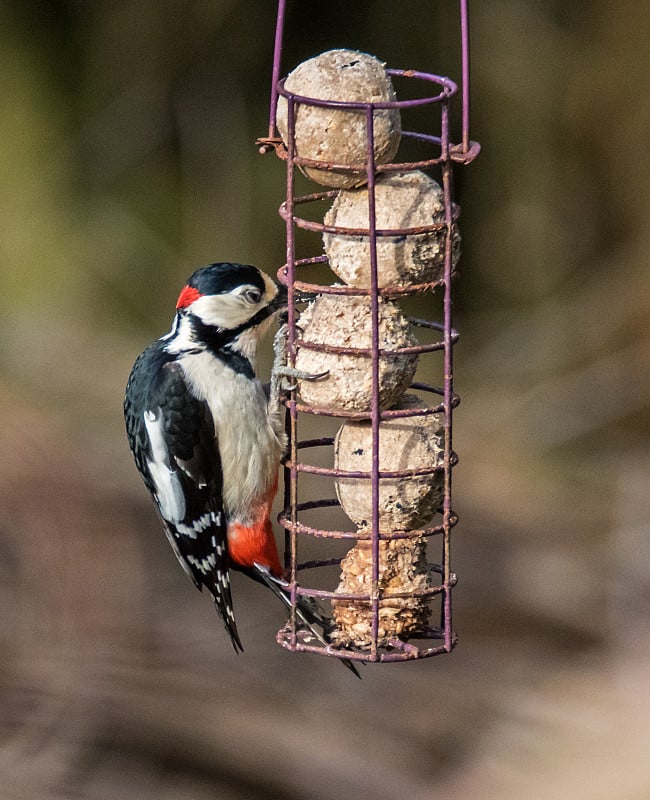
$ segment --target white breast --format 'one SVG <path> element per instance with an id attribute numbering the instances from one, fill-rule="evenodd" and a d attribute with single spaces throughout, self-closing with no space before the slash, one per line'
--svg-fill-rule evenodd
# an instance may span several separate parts
<path id="1" fill-rule="evenodd" d="M 276 478 L 284 446 L 284 437 L 277 423 L 269 417 L 266 396 L 258 379 L 251 380 L 235 372 L 224 363 L 207 352 L 185 355 L 180 361 L 186 380 L 196 396 L 207 402 L 213 417 L 224 478 L 223 493 L 224 505 L 229 521 L 251 522 L 255 514 L 255 510 Z"/>

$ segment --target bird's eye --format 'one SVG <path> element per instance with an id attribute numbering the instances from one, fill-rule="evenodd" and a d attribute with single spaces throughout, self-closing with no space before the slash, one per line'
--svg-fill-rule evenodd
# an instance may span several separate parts
<path id="1" fill-rule="evenodd" d="M 256 289 L 250 289 L 245 292 L 245 296 L 246 300 L 252 304 L 256 304 L 260 302 L 261 298 L 261 292 Z"/>

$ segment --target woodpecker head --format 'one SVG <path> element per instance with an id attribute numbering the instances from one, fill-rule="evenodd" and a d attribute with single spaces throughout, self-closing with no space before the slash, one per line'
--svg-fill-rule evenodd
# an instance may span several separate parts
<path id="1" fill-rule="evenodd" d="M 233 331 L 242 327 L 255 327 L 287 306 L 287 292 L 285 287 L 277 283 L 254 266 L 231 263 L 216 263 L 196 271 L 190 278 L 180 293 L 176 306 L 178 313 L 191 315 L 205 326 L 223 331 Z"/>
<path id="2" fill-rule="evenodd" d="M 231 263 L 216 263 L 196 271 L 190 278 L 180 293 L 176 306 L 177 314 L 174 330 L 176 334 L 176 344 L 170 343 L 169 347 L 175 351 L 185 340 L 185 330 L 189 335 L 191 340 L 205 343 L 210 349 L 238 351 L 250 359 L 254 358 L 257 345 L 266 333 L 275 315 L 287 307 L 287 289 L 253 266 Z"/>

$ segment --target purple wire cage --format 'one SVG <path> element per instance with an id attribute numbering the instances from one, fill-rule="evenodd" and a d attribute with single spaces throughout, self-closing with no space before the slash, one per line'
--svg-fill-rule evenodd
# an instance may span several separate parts
<path id="1" fill-rule="evenodd" d="M 450 103 L 459 94 L 457 84 L 449 78 L 413 70 L 386 69 L 391 77 L 410 79 L 434 91 L 416 99 L 386 102 L 349 102 L 315 99 L 290 93 L 280 78 L 286 0 L 278 1 L 268 138 L 259 139 L 260 153 L 273 149 L 286 163 L 286 198 L 279 211 L 286 224 L 287 263 L 278 270 L 278 279 L 287 286 L 289 294 L 288 331 L 288 362 L 293 367 L 298 346 L 328 353 L 352 354 L 370 359 L 372 379 L 371 408 L 369 412 L 350 411 L 307 405 L 293 390 L 285 401 L 288 451 L 284 467 L 284 508 L 277 518 L 285 530 L 285 563 L 290 584 L 292 608 L 288 624 L 278 632 L 278 642 L 287 649 L 363 661 L 382 662 L 410 660 L 452 651 L 457 639 L 452 627 L 452 589 L 457 579 L 450 566 L 450 537 L 458 519 L 452 508 L 452 469 L 458 460 L 452 448 L 452 417 L 460 398 L 453 391 L 452 349 L 459 336 L 452 326 L 452 227 L 460 212 L 453 200 L 453 163 L 468 164 L 476 158 L 481 147 L 469 138 L 469 45 L 467 0 L 460 0 L 462 76 L 460 95 L 462 106 L 462 140 L 456 145 L 450 137 Z M 436 397 L 436 402 L 416 408 L 381 410 L 379 398 L 379 363 L 386 353 L 379 348 L 379 297 L 400 298 L 442 289 L 442 322 L 411 318 L 411 324 L 433 333 L 433 341 L 392 350 L 390 355 L 442 352 L 442 373 L 435 385 L 420 381 L 412 383 L 410 389 Z M 384 596 L 380 584 L 380 541 L 424 537 L 440 546 L 434 563 L 428 564 L 435 583 L 431 588 L 395 597 L 439 598 L 440 622 L 412 641 L 395 638 L 387 646 L 378 644 L 379 610 Z M 365 164 L 340 165 L 297 156 L 294 126 L 299 105 L 355 110 L 366 115 L 367 155 Z M 375 180 L 380 173 L 434 170 L 440 175 L 444 201 L 444 220 L 428 225 L 405 229 L 377 230 L 375 209 Z M 294 301 L 304 292 L 326 295 L 369 296 L 372 327 L 371 348 L 352 348 L 302 341 Z M 302 206 L 336 197 L 338 191 L 327 191 L 295 196 L 295 169 L 312 166 L 341 173 L 364 170 L 367 177 L 368 227 L 363 229 L 341 228 L 306 219 L 298 214 Z M 314 232 L 368 237 L 370 260 L 370 289 L 314 283 L 299 279 L 305 268 L 328 264 L 326 256 L 297 258 L 296 228 Z M 378 289 L 377 260 L 377 238 L 420 234 L 435 230 L 445 232 L 443 279 L 429 283 Z M 379 425 L 384 420 L 435 413 L 444 415 L 444 447 L 441 463 L 413 471 L 379 469 Z M 379 515 L 379 479 L 425 476 L 439 471 L 443 473 L 444 498 L 429 528 L 380 534 Z M 367 530 L 324 530 L 305 523 L 305 513 L 320 509 L 330 509 L 339 505 L 338 499 L 304 499 L 299 496 L 299 477 L 304 475 L 365 480 L 371 483 L 372 517 Z M 302 456 L 316 448 L 333 448 L 334 437 L 299 439 L 299 428 L 303 416 L 370 420 L 372 441 L 371 471 L 353 472 L 307 463 Z M 343 600 L 364 604 L 370 611 L 372 640 L 368 649 L 320 643 L 306 636 L 295 609 L 300 596 L 328 602 Z M 345 595 L 309 585 L 306 578 L 343 560 L 330 556 L 300 562 L 300 553 L 307 538 L 324 542 L 369 540 L 372 557 L 371 590 L 366 594 Z M 433 111 L 436 134 L 402 131 L 402 140 L 409 140 L 424 153 L 421 160 L 376 164 L 374 146 L 374 111 L 381 109 L 408 109 L 425 105 Z M 276 125 L 276 107 L 279 94 L 287 99 L 287 144 L 279 138 Z"/>

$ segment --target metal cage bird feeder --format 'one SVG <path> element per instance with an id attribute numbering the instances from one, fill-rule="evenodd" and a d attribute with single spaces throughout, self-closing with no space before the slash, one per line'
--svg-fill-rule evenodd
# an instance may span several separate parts
<path id="1" fill-rule="evenodd" d="M 469 137 L 469 45 L 467 0 L 460 0 L 461 88 L 449 78 L 416 70 L 386 69 L 389 77 L 411 81 L 424 94 L 414 99 L 379 102 L 325 100 L 292 93 L 280 79 L 286 0 L 279 0 L 277 16 L 268 137 L 258 140 L 261 153 L 271 149 L 286 162 L 286 198 L 279 211 L 286 224 L 287 261 L 277 273 L 289 292 L 288 333 L 288 363 L 294 367 L 299 348 L 340 357 L 352 355 L 370 361 L 370 408 L 362 411 L 307 403 L 294 388 L 286 399 L 288 451 L 284 467 L 284 507 L 278 518 L 285 531 L 285 555 L 292 605 L 289 621 L 278 633 L 278 643 L 292 651 L 304 651 L 362 661 L 391 662 L 424 658 L 451 651 L 457 641 L 452 626 L 452 589 L 457 581 L 450 562 L 450 534 L 458 519 L 452 508 L 452 471 L 457 459 L 452 447 L 453 410 L 460 400 L 453 390 L 452 349 L 459 335 L 452 326 L 453 235 L 459 212 L 453 196 L 453 166 L 472 162 L 481 148 Z M 296 118 L 302 106 L 350 111 L 365 118 L 366 154 L 364 163 L 337 164 L 300 156 L 296 144 Z M 294 305 L 304 293 L 363 298 L 369 303 L 371 330 L 369 346 L 345 346 L 306 341 Z M 389 229 L 377 227 L 376 182 L 389 174 L 434 171 L 440 176 L 443 208 L 439 219 L 427 225 Z M 368 211 L 367 228 L 350 228 L 314 221 L 300 214 L 302 209 L 337 196 L 337 190 L 296 196 L 296 170 L 315 168 L 340 174 L 364 172 Z M 441 278 L 425 282 L 379 286 L 377 245 L 388 237 L 409 237 L 438 231 L 444 241 L 444 263 Z M 369 245 L 369 287 L 318 283 L 301 279 L 307 269 L 325 275 L 328 264 L 327 256 L 298 257 L 296 235 L 298 229 L 327 235 L 363 237 Z M 442 418 L 441 459 L 416 469 L 386 469 L 380 462 L 380 430 L 385 422 L 437 414 Z M 381 530 L 379 505 L 382 481 L 414 479 L 441 475 L 442 499 L 431 522 L 414 530 Z M 370 635 L 367 646 L 314 641 L 301 626 L 295 605 L 300 597 L 336 605 L 342 602 L 367 610 Z M 326 530 L 306 521 L 315 510 L 319 523 L 340 504 L 339 498 L 305 499 L 300 493 L 303 478 L 334 481 L 355 480 L 370 486 L 371 512 L 367 525 L 356 529 Z M 371 434 L 370 469 L 342 470 L 330 456 L 336 442 L 333 436 L 301 439 L 300 429 L 305 420 L 366 420 Z M 376 112 L 393 108 L 403 112 L 422 106 L 431 111 L 433 133 L 402 130 L 402 141 L 414 146 L 422 158 L 377 164 L 374 145 Z M 383 407 L 380 398 L 380 369 L 384 359 L 439 353 L 438 373 L 410 383 L 410 390 L 435 399 L 431 404 L 422 401 L 403 408 Z M 389 593 L 382 585 L 382 543 L 416 539 L 429 543 L 427 571 L 433 580 L 423 588 Z M 413 294 L 441 301 L 438 313 L 443 319 L 409 319 L 426 341 L 401 346 L 388 352 L 380 344 L 380 305 L 386 301 L 403 302 Z M 314 586 L 323 570 L 341 564 L 343 556 L 325 552 L 324 557 L 304 559 L 303 551 L 315 542 L 340 548 L 342 544 L 366 542 L 370 567 L 366 589 L 354 592 Z M 421 629 L 416 636 L 380 638 L 380 611 L 387 602 L 414 600 L 439 605 L 439 624 Z M 462 136 L 457 144 L 450 135 L 450 105 L 460 93 Z M 286 99 L 286 134 L 283 141 L 278 135 L 276 112 L 279 97 Z M 308 463 L 306 454 L 320 453 L 323 464 Z"/>

